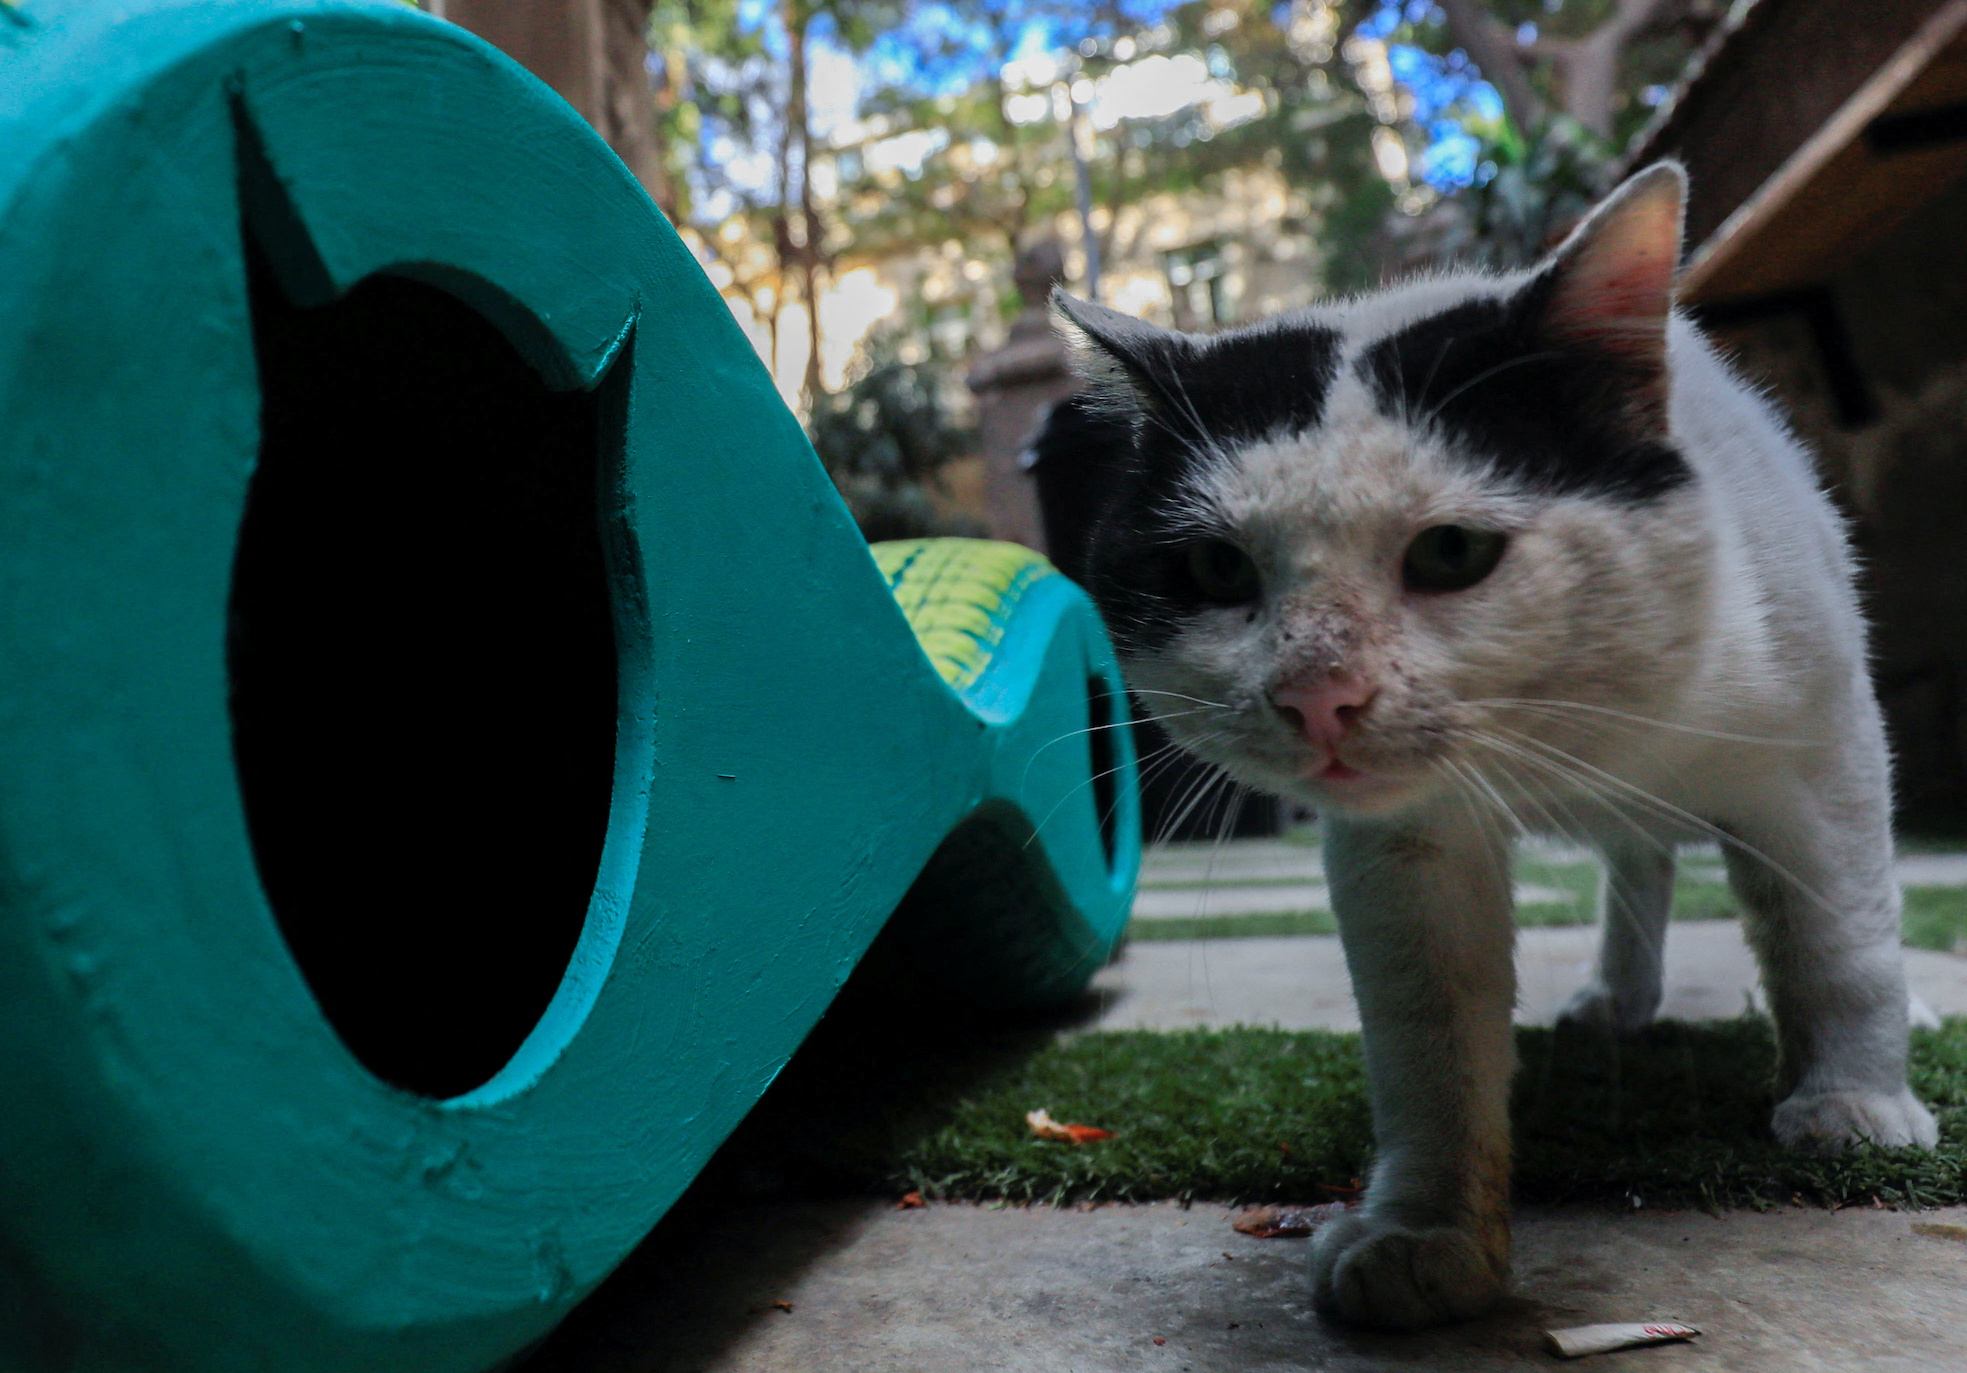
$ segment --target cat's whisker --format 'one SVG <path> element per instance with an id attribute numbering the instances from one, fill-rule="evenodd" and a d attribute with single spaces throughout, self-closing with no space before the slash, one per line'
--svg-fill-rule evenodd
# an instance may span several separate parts
<path id="1" fill-rule="evenodd" d="M 1557 756 L 1543 757 L 1519 746 L 1517 750 L 1526 761 L 1536 761 L 1575 784 L 1585 785 L 1595 778 L 1604 788 L 1614 791 L 1680 827 L 1695 829 L 1723 847 L 1754 859 L 1772 874 L 1781 878 L 1823 910 L 1834 915 L 1837 909 L 1819 892 L 1764 851 L 1720 827 L 1629 782 L 1532 737 L 1518 735 L 1524 744 Z M 1481 741 L 1501 750 L 1509 741 L 1475 736 Z"/>
<path id="2" fill-rule="evenodd" d="M 1164 824 L 1155 842 L 1165 842 L 1185 824 L 1192 813 L 1202 804 L 1217 787 L 1228 781 L 1227 774 L 1212 768 L 1191 782 L 1182 802 L 1171 817 Z"/>
<path id="3" fill-rule="evenodd" d="M 1086 788 L 1105 778 L 1119 774 L 1125 770 L 1126 764 L 1120 763 L 1111 768 L 1094 773 L 1083 779 L 1056 800 L 1044 817 L 1034 825 L 1032 831 L 1021 848 L 1029 848 L 1060 808 Z M 1180 747 L 1171 743 L 1158 750 L 1153 757 L 1178 754 Z M 1136 760 L 1136 769 L 1141 768 L 1140 760 Z"/>
<path id="4" fill-rule="evenodd" d="M 1619 710 L 1587 703 L 1535 698 L 1484 698 L 1471 700 L 1464 704 L 1476 707 L 1496 707 L 1540 710 L 1546 713 L 1574 711 L 1607 717 L 1631 724 L 1724 741 L 1773 746 L 1802 748 L 1821 747 L 1821 741 L 1757 736 L 1726 731 L 1711 730 L 1650 718 Z"/>
<path id="5" fill-rule="evenodd" d="M 1213 764 L 1208 764 L 1208 769 L 1199 780 L 1199 784 L 1192 792 L 1187 803 L 1179 809 L 1166 831 L 1171 834 L 1185 826 L 1196 811 L 1220 804 L 1224 796 L 1242 786 L 1230 774 Z"/>
<path id="6" fill-rule="evenodd" d="M 1099 725 L 1093 725 L 1056 736 L 1035 748 L 1027 759 L 1020 780 L 1020 791 L 1029 781 L 1030 772 L 1043 752 L 1057 744 L 1073 739 L 1105 731 L 1131 728 L 1136 722 L 1130 718 Z M 1178 719 L 1193 715 L 1209 713 L 1208 709 L 1200 707 L 1191 710 L 1165 713 L 1154 716 L 1156 720 Z"/>
<path id="7" fill-rule="evenodd" d="M 1138 696 L 1166 696 L 1194 703 L 1200 706 L 1206 706 L 1233 711 L 1237 708 L 1227 703 L 1212 701 L 1178 692 L 1130 687 L 1127 694 Z"/>
<path id="8" fill-rule="evenodd" d="M 1450 766 L 1465 771 L 1468 779 L 1474 786 L 1479 794 L 1486 796 L 1497 814 L 1508 821 L 1520 836 L 1524 831 L 1522 820 L 1515 810 L 1472 761 L 1473 760 L 1446 760 Z"/>
<path id="9" fill-rule="evenodd" d="M 1617 920 L 1640 934 L 1650 955 L 1657 962 L 1664 954 L 1665 928 L 1649 928 L 1612 897 L 1612 874 L 1609 862 L 1601 863 L 1601 880 L 1595 893 L 1595 907 L 1606 930 Z M 1629 828 L 1643 842 L 1673 857 L 1673 846 L 1661 840 L 1648 828 L 1639 824 L 1620 807 L 1609 804 L 1594 791 L 1587 790 L 1575 799 L 1597 803 L 1604 811 Z M 1587 849 L 1600 847 L 1582 836 L 1566 833 L 1564 837 Z M 1526 790 L 1538 780 L 1525 776 L 1512 776 L 1513 783 Z M 1558 795 L 1548 782 L 1542 782 L 1542 789 L 1554 798 Z M 1558 801 L 1560 809 L 1571 815 L 1572 809 L 1568 802 Z"/>
<path id="10" fill-rule="evenodd" d="M 1443 341 L 1430 364 L 1429 370 L 1420 387 L 1411 399 L 1403 387 L 1399 392 L 1401 422 L 1404 428 L 1410 435 L 1418 431 L 1418 426 L 1413 418 L 1412 405 L 1424 402 L 1450 349 L 1460 338 L 1460 334 L 1450 334 Z"/>

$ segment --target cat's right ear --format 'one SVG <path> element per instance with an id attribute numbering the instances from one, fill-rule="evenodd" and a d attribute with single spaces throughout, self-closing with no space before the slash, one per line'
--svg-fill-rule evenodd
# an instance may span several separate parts
<path id="1" fill-rule="evenodd" d="M 1055 287 L 1050 297 L 1055 325 L 1073 354 L 1074 367 L 1099 405 L 1110 412 L 1132 416 L 1165 408 L 1172 394 L 1180 366 L 1190 352 L 1188 338 L 1103 306 L 1075 298 Z"/>

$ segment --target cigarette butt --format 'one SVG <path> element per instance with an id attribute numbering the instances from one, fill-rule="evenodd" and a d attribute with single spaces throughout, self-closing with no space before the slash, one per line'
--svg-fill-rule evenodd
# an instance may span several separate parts
<path id="1" fill-rule="evenodd" d="M 1627 1348 L 1691 1339 L 1702 1333 L 1697 1327 L 1671 1322 L 1603 1324 L 1546 1331 L 1545 1340 L 1548 1348 L 1560 1357 L 1575 1358 Z"/>

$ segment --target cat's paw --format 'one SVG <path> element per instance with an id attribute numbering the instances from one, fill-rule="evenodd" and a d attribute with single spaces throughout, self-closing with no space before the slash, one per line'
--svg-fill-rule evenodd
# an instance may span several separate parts
<path id="1" fill-rule="evenodd" d="M 1310 1258 L 1314 1303 L 1324 1315 L 1346 1323 L 1384 1329 L 1411 1330 L 1469 1319 L 1484 1313 L 1503 1295 L 1507 1279 L 1507 1262 L 1493 1262 L 1473 1233 L 1448 1227 L 1407 1227 L 1353 1211 L 1320 1227 L 1313 1241 Z"/>
<path id="2" fill-rule="evenodd" d="M 1938 1138 L 1937 1124 L 1929 1111 L 1906 1088 L 1894 1093 L 1847 1091 L 1792 1095 L 1776 1107 L 1771 1124 L 1777 1139 L 1785 1145 L 1822 1153 L 1836 1152 L 1864 1141 L 1886 1147 L 1934 1148 Z"/>
<path id="3" fill-rule="evenodd" d="M 1572 996 L 1558 1013 L 1558 1023 L 1605 1033 L 1632 1034 L 1653 1023 L 1661 999 L 1657 989 L 1650 994 L 1617 993 L 1600 980 L 1594 979 Z"/>

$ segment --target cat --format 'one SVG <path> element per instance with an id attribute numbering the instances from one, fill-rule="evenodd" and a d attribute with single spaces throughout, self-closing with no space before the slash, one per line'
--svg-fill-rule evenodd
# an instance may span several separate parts
<path id="1" fill-rule="evenodd" d="M 1543 263 L 1512 275 L 1446 273 L 1209 336 L 1171 332 L 1057 291 L 1053 311 L 1087 389 L 1036 442 L 1043 461 L 1079 461 L 1097 511 L 1080 573 L 1114 637 L 1130 686 L 1184 748 L 1249 785 L 1319 810 L 1328 882 L 1360 1011 L 1378 1153 L 1364 1201 L 1315 1235 L 1310 1260 L 1314 1299 L 1328 1317 L 1373 1327 L 1414 1328 L 1477 1316 L 1506 1290 L 1509 1256 L 1509 1088 L 1514 1065 L 1510 834 L 1542 831 L 1591 841 L 1606 861 L 1606 920 L 1595 975 L 1564 1010 L 1565 1020 L 1631 1032 L 1655 1017 L 1677 841 L 1720 840 L 1780 1042 L 1775 1137 L 1793 1147 L 1934 1146 L 1936 1122 L 1907 1087 L 1908 1013 L 1892 857 L 1889 762 L 1843 528 L 1798 440 L 1673 305 L 1687 180 L 1677 164 L 1658 163 L 1624 181 Z"/>

